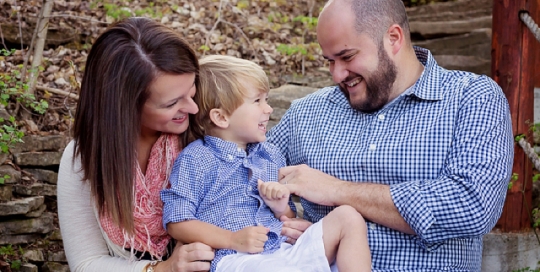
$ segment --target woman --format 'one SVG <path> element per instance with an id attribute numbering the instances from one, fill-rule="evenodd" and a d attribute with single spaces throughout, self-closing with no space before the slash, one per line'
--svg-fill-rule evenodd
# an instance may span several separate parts
<path id="1" fill-rule="evenodd" d="M 188 115 L 197 113 L 198 108 L 192 99 L 199 84 L 198 75 L 198 62 L 194 51 L 174 31 L 149 19 L 143 18 L 129 18 L 112 26 L 96 40 L 87 58 L 74 125 L 74 139 L 65 149 L 60 165 L 58 183 L 58 209 L 60 226 L 66 254 L 71 271 L 209 271 L 209 262 L 214 256 L 212 248 L 200 243 L 172 246 L 171 240 L 162 225 L 162 204 L 159 197 L 160 190 L 167 186 L 170 168 L 180 150 L 186 144 L 185 135 L 189 122 Z"/>

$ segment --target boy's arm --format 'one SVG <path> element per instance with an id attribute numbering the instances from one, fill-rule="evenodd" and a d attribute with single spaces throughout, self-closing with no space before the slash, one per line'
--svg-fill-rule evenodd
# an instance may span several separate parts
<path id="1" fill-rule="evenodd" d="M 167 224 L 167 231 L 172 237 L 184 243 L 201 242 L 208 245 L 213 248 L 218 249 L 232 249 L 239 252 L 254 253 L 258 253 L 263 251 L 265 242 L 269 239 L 267 235 L 269 229 L 262 226 L 253 226 L 247 227 L 235 232 L 227 230 L 205 222 L 197 220 L 189 220 L 175 223 L 172 222 Z"/>
<path id="2" fill-rule="evenodd" d="M 289 205 L 290 192 L 289 192 L 288 188 L 277 182 L 264 182 L 258 179 L 258 187 L 259 193 L 261 197 L 274 213 L 275 217 L 279 218 L 284 215 L 290 218 L 294 218 L 296 216 L 294 212 Z"/>

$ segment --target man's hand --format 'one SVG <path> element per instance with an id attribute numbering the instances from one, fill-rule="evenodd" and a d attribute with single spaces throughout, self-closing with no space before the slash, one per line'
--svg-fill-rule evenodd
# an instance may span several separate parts
<path id="1" fill-rule="evenodd" d="M 312 225 L 312 223 L 306 220 L 298 218 L 290 218 L 286 216 L 281 216 L 280 219 L 283 223 L 282 231 L 281 234 L 288 237 L 287 242 L 291 244 L 295 244 L 297 240 L 300 236 L 308 227 Z"/>
<path id="2" fill-rule="evenodd" d="M 230 248 L 239 252 L 252 253 L 259 253 L 263 251 L 265 242 L 268 240 L 267 232 L 268 234 L 269 229 L 263 226 L 251 226 L 242 229 L 233 233 L 231 237 L 231 244 Z"/>
<path id="3" fill-rule="evenodd" d="M 335 206 L 340 204 L 336 203 L 335 199 L 339 199 L 338 193 L 338 189 L 340 186 L 345 184 L 345 182 L 323 172 L 312 168 L 306 165 L 299 165 L 284 167 L 279 169 L 279 183 L 284 184 L 289 190 L 291 194 L 294 194 L 314 203 L 321 204 L 319 205 Z"/>
<path id="4" fill-rule="evenodd" d="M 258 187 L 259 193 L 265 203 L 269 206 L 272 211 L 276 214 L 282 215 L 290 209 L 288 203 L 290 195 L 289 190 L 287 187 L 277 182 L 264 182 L 258 179 Z"/>

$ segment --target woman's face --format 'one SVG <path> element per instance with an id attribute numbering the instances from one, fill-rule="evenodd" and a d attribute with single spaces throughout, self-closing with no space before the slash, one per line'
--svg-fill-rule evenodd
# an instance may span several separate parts
<path id="1" fill-rule="evenodd" d="M 198 112 L 198 108 L 193 99 L 196 91 L 195 82 L 195 73 L 178 75 L 164 74 L 157 77 L 150 85 L 150 95 L 143 107 L 141 119 L 141 136 L 154 136 L 163 133 L 179 134 L 184 132 L 188 129 L 189 121 L 188 114 L 194 114 Z"/>

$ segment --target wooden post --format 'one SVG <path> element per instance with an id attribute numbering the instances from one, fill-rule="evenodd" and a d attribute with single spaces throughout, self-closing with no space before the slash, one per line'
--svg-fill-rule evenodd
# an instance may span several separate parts
<path id="1" fill-rule="evenodd" d="M 533 107 L 534 99 L 535 66 L 534 62 L 536 57 L 535 48 L 538 42 L 519 17 L 519 11 L 528 11 L 531 16 L 537 20 L 536 14 L 540 0 L 494 0 L 493 9 L 492 63 L 492 77 L 500 85 L 509 101 L 512 118 L 513 131 L 514 135 L 524 134 L 531 143 L 532 135 L 530 128 L 534 121 Z M 520 146 L 516 144 L 514 158 L 513 173 L 517 174 L 517 180 L 514 180 L 512 188 L 508 190 L 505 206 L 501 217 L 495 227 L 505 232 L 516 232 L 531 229 L 530 217 L 532 204 L 532 164 Z"/>

